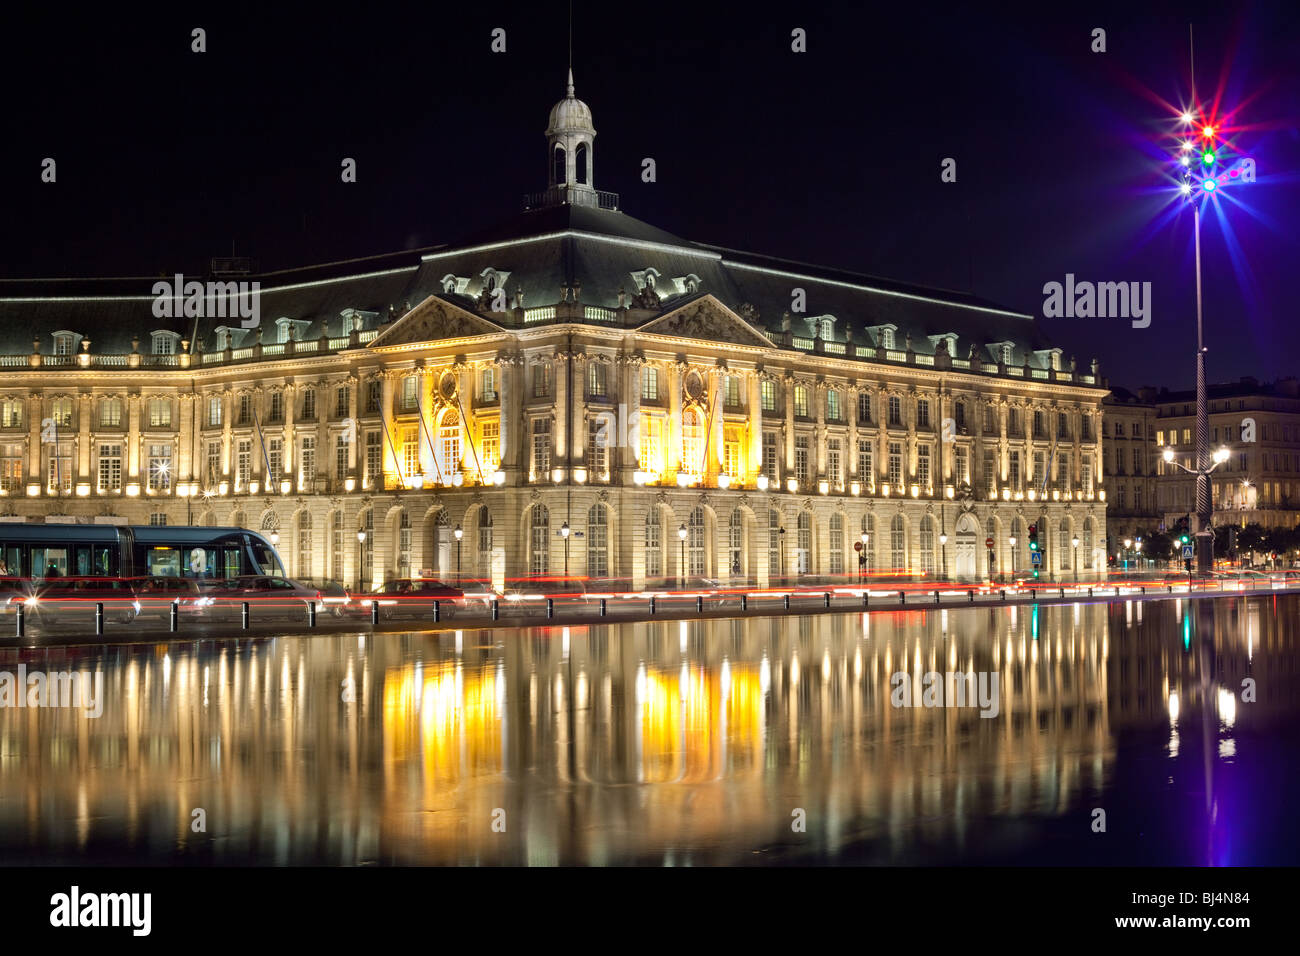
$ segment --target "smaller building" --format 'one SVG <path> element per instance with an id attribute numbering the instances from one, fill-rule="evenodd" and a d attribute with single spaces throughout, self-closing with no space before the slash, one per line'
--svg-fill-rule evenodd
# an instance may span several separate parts
<path id="1" fill-rule="evenodd" d="M 1105 452 L 1103 458 L 1105 481 L 1112 494 L 1108 502 L 1108 553 L 1114 556 L 1123 541 L 1158 530 L 1164 519 L 1157 506 L 1157 480 L 1160 450 L 1156 443 L 1157 423 L 1156 389 L 1145 387 L 1136 392 L 1114 387 L 1104 403 L 1103 435 Z"/>

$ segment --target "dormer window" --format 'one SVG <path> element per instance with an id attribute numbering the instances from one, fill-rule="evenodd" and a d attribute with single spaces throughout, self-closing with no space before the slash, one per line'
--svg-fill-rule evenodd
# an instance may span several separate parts
<path id="1" fill-rule="evenodd" d="M 79 333 L 68 331 L 60 331 L 53 333 L 54 345 L 54 354 L 58 356 L 67 356 L 75 353 L 76 343 L 81 337 Z"/>
<path id="2" fill-rule="evenodd" d="M 290 341 L 290 329 L 294 330 L 294 340 L 301 341 L 311 323 L 307 320 L 295 320 L 285 317 L 277 318 L 275 323 L 277 331 L 277 343 L 284 344 Z"/>
<path id="3" fill-rule="evenodd" d="M 689 274 L 685 276 L 676 278 L 672 281 L 682 293 L 689 294 L 695 294 L 700 290 L 701 284 L 701 280 L 696 274 Z"/>
<path id="4" fill-rule="evenodd" d="M 152 355 L 173 355 L 178 353 L 180 334 L 165 330 L 157 330 L 152 333 Z"/>
<path id="5" fill-rule="evenodd" d="M 444 294 L 463 294 L 470 281 L 468 277 L 459 277 L 453 274 L 447 274 L 441 279 L 441 283 Z"/>
<path id="6" fill-rule="evenodd" d="M 886 327 L 881 330 L 881 336 L 880 341 L 884 348 L 888 350 L 892 350 L 896 348 L 895 337 L 895 330 L 891 327 Z"/>

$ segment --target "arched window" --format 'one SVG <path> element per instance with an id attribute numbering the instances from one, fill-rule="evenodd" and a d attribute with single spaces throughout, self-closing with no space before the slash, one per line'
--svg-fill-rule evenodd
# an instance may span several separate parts
<path id="1" fill-rule="evenodd" d="M 1094 531 L 1093 518 L 1090 516 L 1085 519 L 1082 538 L 1082 546 L 1084 557 L 1084 567 L 1090 570 L 1094 568 L 1094 556 L 1093 552 L 1094 542 Z"/>
<path id="2" fill-rule="evenodd" d="M 359 517 L 359 527 L 366 532 L 364 541 L 360 543 L 360 580 L 363 588 L 370 588 L 373 584 L 373 568 L 374 524 L 373 509 L 369 508 L 363 511 Z"/>
<path id="3" fill-rule="evenodd" d="M 932 516 L 924 515 L 921 520 L 919 531 L 920 567 L 922 573 L 929 574 L 934 573 L 934 551 L 935 541 L 934 522 Z"/>
<path id="4" fill-rule="evenodd" d="M 298 557 L 297 575 L 301 577 L 309 578 L 313 576 L 312 557 L 313 552 L 312 539 L 312 518 L 310 512 L 303 512 L 299 518 L 297 539 Z"/>
<path id="5" fill-rule="evenodd" d="M 588 165 L 588 145 L 580 142 L 576 148 L 575 157 L 575 181 L 579 184 L 590 185 Z"/>
<path id="6" fill-rule="evenodd" d="M 690 514 L 688 522 L 687 555 L 688 574 L 700 576 L 705 574 L 706 560 L 706 518 L 703 508 L 697 506 Z"/>
<path id="7" fill-rule="evenodd" d="M 844 525 L 843 516 L 839 514 L 833 514 L 830 519 L 829 528 L 829 574 L 844 574 Z"/>
<path id="8" fill-rule="evenodd" d="M 591 507 L 588 514 L 587 541 L 587 574 L 589 578 L 604 578 L 609 576 L 608 553 L 608 522 L 605 507 L 599 503 Z"/>
<path id="9" fill-rule="evenodd" d="M 567 184 L 566 159 L 566 152 L 563 146 L 557 145 L 555 148 L 553 158 L 553 180 L 556 186 L 561 186 Z"/>
<path id="10" fill-rule="evenodd" d="M 867 535 L 867 539 L 864 545 L 863 552 L 866 558 L 865 565 L 868 572 L 874 571 L 876 567 L 875 555 L 877 545 L 875 520 L 873 514 L 868 513 L 863 516 L 861 522 L 861 531 Z"/>
<path id="11" fill-rule="evenodd" d="M 891 521 L 891 538 L 890 542 L 891 554 L 891 567 L 895 570 L 906 570 L 907 566 L 905 520 L 901 514 L 896 514 Z"/>
<path id="12" fill-rule="evenodd" d="M 477 524 L 478 528 L 478 546 L 480 574 L 485 577 L 489 576 L 491 572 L 491 562 L 493 546 L 493 521 L 488 506 L 484 505 L 479 508 Z"/>
<path id="13" fill-rule="evenodd" d="M 652 506 L 645 517 L 644 542 L 645 576 L 650 577 L 657 577 L 663 575 L 662 544 L 662 522 L 658 507 Z"/>
<path id="14" fill-rule="evenodd" d="M 728 572 L 732 574 L 740 574 L 743 567 L 742 558 L 744 534 L 744 516 L 740 509 L 736 508 L 732 512 L 729 522 L 728 546 L 729 550 Z"/>
<path id="15" fill-rule="evenodd" d="M 694 407 L 683 410 L 682 424 L 681 471 L 698 478 L 703 470 L 703 430 L 700 411 Z"/>
<path id="16" fill-rule="evenodd" d="M 452 476 L 460 472 L 461 444 L 461 434 L 459 413 L 454 409 L 449 409 L 444 412 L 439 424 L 437 454 L 439 472 L 443 481 L 450 481 Z"/>
<path id="17" fill-rule="evenodd" d="M 881 342 L 886 350 L 893 350 L 895 347 L 895 332 L 893 328 L 884 328 L 881 333 Z"/>
<path id="18" fill-rule="evenodd" d="M 773 575 L 784 575 L 782 549 L 782 517 L 780 511 L 769 509 L 768 527 L 769 573 Z"/>
<path id="19" fill-rule="evenodd" d="M 402 578 L 409 578 L 411 574 L 411 552 L 412 538 L 410 518 L 406 510 L 402 509 L 399 516 L 398 527 L 397 577 Z"/>
<path id="20" fill-rule="evenodd" d="M 795 560 L 795 567 L 796 573 L 805 574 L 810 572 L 810 558 L 812 546 L 812 516 L 806 511 L 801 511 L 797 518 L 797 536 Z"/>
<path id="21" fill-rule="evenodd" d="M 534 575 L 543 575 L 549 572 L 549 512 L 545 505 L 538 504 L 533 507 L 530 525 L 530 548 L 529 561 L 530 573 Z"/>
<path id="22" fill-rule="evenodd" d="M 279 525 L 279 519 L 277 514 L 272 510 L 268 510 L 262 515 L 261 522 L 261 531 L 274 531 L 278 529 Z"/>

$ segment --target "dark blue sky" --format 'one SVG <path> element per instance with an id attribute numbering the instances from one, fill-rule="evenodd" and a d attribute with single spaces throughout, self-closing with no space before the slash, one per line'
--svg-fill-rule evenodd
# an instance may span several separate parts
<path id="1" fill-rule="evenodd" d="M 1297 215 L 1300 210 L 1300 4 L 1072 4 L 1073 8 L 899 5 L 890 13 L 837 5 L 576 4 L 574 31 L 576 90 L 594 111 L 596 185 L 621 193 L 623 210 L 687 238 L 976 294 L 1039 315 L 1046 281 L 1151 281 L 1153 324 L 1142 331 L 1119 319 L 1046 320 L 1048 332 L 1083 364 L 1096 354 L 1114 384 L 1191 386 L 1194 311 L 1190 213 L 1156 226 L 1165 204 L 1153 151 L 1170 125 L 1160 101 L 1187 97 L 1187 23 L 1196 24 L 1198 93 L 1241 103 L 1239 143 L 1257 159 L 1260 177 L 1230 210 L 1231 244 L 1213 216 L 1203 229 L 1207 341 L 1212 379 L 1294 374 L 1300 341 L 1292 280 L 1300 264 Z M 564 94 L 566 5 L 496 4 L 277 13 L 226 5 L 128 18 L 104 13 L 2 13 L 0 45 L 8 71 L 6 149 L 0 152 L 0 277 L 200 273 L 209 257 L 237 250 L 270 270 L 447 241 L 519 210 L 522 193 L 544 187 L 546 112 Z M 207 27 L 209 53 L 189 53 L 189 30 Z M 359 160 L 359 183 L 339 182 L 343 156 Z M 38 182 L 44 156 L 58 159 L 58 184 Z M 647 155 L 657 161 L 658 183 L 642 184 L 639 163 Z M 793 27 L 808 30 L 808 53 L 789 52 Z M 490 53 L 490 30 L 507 29 L 507 54 Z M 1107 53 L 1089 51 L 1094 27 L 1107 29 Z M 944 157 L 957 159 L 957 183 L 939 181 Z"/>

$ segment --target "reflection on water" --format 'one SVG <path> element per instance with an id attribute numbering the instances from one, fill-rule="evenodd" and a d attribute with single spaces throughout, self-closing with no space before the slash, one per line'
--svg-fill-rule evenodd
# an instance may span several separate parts
<path id="1" fill-rule="evenodd" d="M 926 611 L 606 626 L 0 651 L 0 672 L 103 670 L 105 705 L 98 720 L 73 709 L 0 707 L 0 861 L 533 864 L 845 862 L 1237 863 L 1289 862 L 1291 817 L 1277 795 L 1293 782 L 1298 707 L 1295 686 L 1297 598 L 1170 602 Z M 997 717 L 981 718 L 977 707 L 893 707 L 891 674 L 931 672 L 997 672 L 1000 690 Z M 1107 833 L 1092 833 L 1093 808 L 1107 810 Z M 1258 681 L 1256 704 L 1240 699 L 1245 677 Z M 191 828 L 195 808 L 206 813 L 206 833 Z"/>

